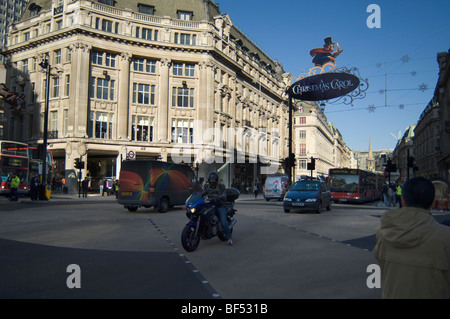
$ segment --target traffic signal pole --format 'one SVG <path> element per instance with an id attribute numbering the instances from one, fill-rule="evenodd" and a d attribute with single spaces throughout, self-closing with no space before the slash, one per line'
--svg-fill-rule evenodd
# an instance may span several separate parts
<path id="1" fill-rule="evenodd" d="M 292 155 L 292 149 L 293 129 L 293 123 L 292 116 L 293 118 L 292 110 L 293 106 L 292 105 L 292 98 L 290 94 L 289 95 L 289 122 L 288 126 L 289 130 L 288 145 L 288 159 L 289 159 L 286 164 L 287 172 L 287 174 L 289 178 L 290 185 L 293 185 L 292 174 L 292 164 L 293 164 L 291 160 Z"/>

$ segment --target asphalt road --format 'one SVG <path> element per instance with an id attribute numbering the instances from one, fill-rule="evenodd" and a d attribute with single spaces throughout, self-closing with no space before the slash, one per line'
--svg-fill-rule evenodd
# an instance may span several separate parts
<path id="1" fill-rule="evenodd" d="M 375 229 L 384 210 L 373 205 L 368 206 L 334 205 L 332 210 L 316 214 L 307 212 L 284 214 L 280 202 L 268 202 L 243 196 L 236 204 L 238 222 L 233 233 L 234 246 L 230 247 L 216 238 L 202 242 L 196 252 L 188 253 L 183 250 L 180 240 L 181 231 L 187 221 L 183 210 L 177 207 L 164 214 L 151 209 L 141 209 L 134 213 L 129 212 L 115 202 L 114 197 L 97 197 L 85 199 L 58 197 L 46 202 L 34 202 L 24 199 L 17 204 L 0 199 L 0 298 L 15 299 L 102 299 L 106 298 L 135 299 L 230 299 L 239 300 L 323 298 L 332 299 L 379 299 L 381 294 L 380 289 L 369 289 L 366 284 L 368 266 L 376 262 L 371 251 L 375 242 Z M 68 282 L 73 279 L 80 284 L 80 288 L 68 288 Z M 79 273 L 68 270 L 69 265 L 78 265 Z"/>

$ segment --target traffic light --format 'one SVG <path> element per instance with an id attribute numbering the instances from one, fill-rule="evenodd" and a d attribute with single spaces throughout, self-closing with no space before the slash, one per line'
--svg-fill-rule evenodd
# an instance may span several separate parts
<path id="1" fill-rule="evenodd" d="M 79 160 L 81 159 L 77 158 L 76 158 L 74 162 L 74 167 L 77 169 L 84 169 L 85 163 Z"/>
<path id="2" fill-rule="evenodd" d="M 315 170 L 315 158 L 311 157 L 311 162 L 307 164 L 307 169 L 313 171 L 311 170 Z"/>
<path id="3" fill-rule="evenodd" d="M 409 168 L 413 168 L 414 166 L 414 158 L 413 156 L 409 156 L 407 160 L 407 167 Z"/>
<path id="4" fill-rule="evenodd" d="M 392 164 L 392 162 L 389 157 L 389 159 L 387 161 L 386 168 L 387 172 L 396 172 L 397 170 L 397 166 L 396 164 Z"/>
<path id="5" fill-rule="evenodd" d="M 291 167 L 295 167 L 296 161 L 295 154 L 291 153 L 289 157 L 289 162 Z"/>

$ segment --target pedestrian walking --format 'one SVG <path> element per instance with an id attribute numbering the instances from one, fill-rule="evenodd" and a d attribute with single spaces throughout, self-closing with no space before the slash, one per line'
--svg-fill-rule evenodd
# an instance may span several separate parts
<path id="1" fill-rule="evenodd" d="M 32 201 L 37 200 L 38 200 L 39 181 L 39 177 L 36 172 L 33 171 L 31 174 L 30 185 L 30 197 Z"/>
<path id="2" fill-rule="evenodd" d="M 384 207 L 385 206 L 387 207 L 389 202 L 388 197 L 388 188 L 386 184 L 383 184 L 382 189 L 382 199 L 384 203 Z"/>
<path id="3" fill-rule="evenodd" d="M 87 177 L 85 177 L 85 178 L 82 182 L 82 192 L 83 198 L 87 198 L 87 194 L 89 185 L 89 181 Z"/>
<path id="4" fill-rule="evenodd" d="M 409 299 L 436 299 L 441 298 L 450 300 L 450 228 L 438 223 L 430 213 L 435 198 L 435 190 L 432 182 L 422 177 L 415 177 L 405 182 L 402 192 L 401 200 L 403 203 L 402 208 L 385 211 L 381 218 L 380 223 L 376 230 L 376 245 L 373 252 L 375 257 L 378 261 L 381 271 L 381 278 L 382 298 Z"/>
<path id="5" fill-rule="evenodd" d="M 256 182 L 253 188 L 254 196 L 256 200 L 259 192 Z"/>
<path id="6" fill-rule="evenodd" d="M 18 190 L 20 183 L 20 179 L 15 173 L 11 172 L 10 173 L 10 201 L 18 201 Z"/>
<path id="7" fill-rule="evenodd" d="M 396 188 L 396 197 L 397 201 L 399 204 L 399 208 L 402 208 L 401 195 L 402 197 L 402 187 L 400 183 L 399 182 Z"/>
<path id="8" fill-rule="evenodd" d="M 388 190 L 388 207 L 395 206 L 395 192 L 393 186 L 394 185 L 389 185 Z"/>

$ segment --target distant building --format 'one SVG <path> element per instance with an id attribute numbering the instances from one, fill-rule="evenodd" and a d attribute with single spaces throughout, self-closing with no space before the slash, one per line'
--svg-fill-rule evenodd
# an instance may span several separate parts
<path id="1" fill-rule="evenodd" d="M 437 60 L 439 67 L 439 75 L 433 98 L 431 100 L 425 108 L 420 117 L 415 128 L 414 145 L 414 163 L 417 168 L 417 175 L 426 177 L 432 179 L 442 179 L 448 182 L 450 178 L 450 82 L 449 78 L 450 68 L 450 52 L 443 52 L 437 54 Z"/>
<path id="2" fill-rule="evenodd" d="M 303 176 L 312 176 L 307 164 L 311 162 L 311 157 L 315 159 L 315 169 L 312 174 L 315 177 L 321 176 L 326 177 L 330 168 L 341 167 L 351 167 L 353 163 L 353 154 L 350 148 L 346 146 L 339 131 L 332 123 L 328 122 L 327 118 L 323 111 L 317 103 L 301 101 L 297 103 L 297 110 L 294 114 L 293 124 L 294 132 L 294 152 L 297 160 L 294 175 L 297 179 Z"/>

